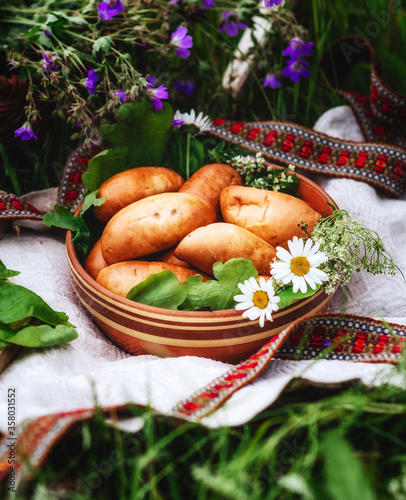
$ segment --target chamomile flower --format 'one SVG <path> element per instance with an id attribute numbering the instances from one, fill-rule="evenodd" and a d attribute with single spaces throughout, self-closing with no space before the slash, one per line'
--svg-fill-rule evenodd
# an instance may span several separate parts
<path id="1" fill-rule="evenodd" d="M 316 285 L 329 280 L 328 275 L 323 271 L 317 268 L 320 264 L 325 263 L 328 259 L 327 255 L 319 250 L 320 244 L 319 242 L 314 243 L 309 237 L 305 244 L 303 240 L 294 235 L 293 240 L 288 241 L 288 245 L 289 251 L 281 247 L 277 247 L 276 257 L 280 260 L 271 264 L 271 272 L 276 281 L 280 281 L 284 284 L 293 283 L 293 292 L 296 293 L 299 289 L 302 293 L 306 293 L 308 286 L 315 291 Z"/>
<path id="2" fill-rule="evenodd" d="M 187 126 L 192 125 L 198 129 L 198 130 L 195 134 L 204 132 L 210 128 L 210 119 L 208 116 L 204 116 L 202 111 L 196 117 L 196 113 L 194 109 L 191 109 L 189 113 L 182 113 L 178 110 L 175 112 L 172 124 L 175 126 Z"/>
<path id="3" fill-rule="evenodd" d="M 279 310 L 278 302 L 280 301 L 280 297 L 276 296 L 273 286 L 273 282 L 272 278 L 267 281 L 261 276 L 258 283 L 255 278 L 251 277 L 242 284 L 237 284 L 243 295 L 235 295 L 234 300 L 239 303 L 235 306 L 235 310 L 244 310 L 241 316 L 249 318 L 252 322 L 253 321 L 259 318 L 259 325 L 263 328 L 265 319 L 272 321 L 272 312 Z"/>

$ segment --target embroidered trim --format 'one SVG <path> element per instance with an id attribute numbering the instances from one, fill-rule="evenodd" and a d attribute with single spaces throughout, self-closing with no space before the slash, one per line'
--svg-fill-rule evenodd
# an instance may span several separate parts
<path id="1" fill-rule="evenodd" d="M 91 158 L 100 152 L 102 149 L 97 147 L 90 149 L 79 146 L 71 155 L 68 160 L 63 173 L 61 182 L 58 193 L 58 203 L 65 206 L 74 212 L 79 206 L 87 189 L 82 180 L 82 175 L 88 168 L 88 164 Z"/>
<path id="2" fill-rule="evenodd" d="M 311 359 L 344 360 L 360 362 L 379 362 L 396 364 L 399 360 L 406 341 L 406 327 L 392 324 L 387 327 L 381 322 L 368 318 L 352 315 L 331 314 L 326 314 L 311 316 L 306 319 L 298 320 L 268 342 L 256 353 L 247 360 L 237 365 L 191 396 L 177 404 L 173 409 L 172 415 L 180 418 L 199 419 L 211 413 L 228 399 L 236 391 L 254 379 L 268 366 L 272 359 L 306 360 Z"/>
<path id="3" fill-rule="evenodd" d="M 406 151 L 396 146 L 370 143 L 359 143 L 339 140 L 298 125 L 275 121 L 259 123 L 252 123 L 235 122 L 218 118 L 211 125 L 209 132 L 231 142 L 241 144 L 252 151 L 261 152 L 266 159 L 286 165 L 293 162 L 299 169 L 335 176 L 352 178 L 372 184 L 376 187 L 382 189 L 391 196 L 397 197 L 403 192 L 406 167 Z"/>
<path id="4" fill-rule="evenodd" d="M 0 219 L 25 219 L 42 220 L 43 213 L 38 210 L 32 205 L 23 201 L 14 195 L 12 194 L 0 194 Z"/>

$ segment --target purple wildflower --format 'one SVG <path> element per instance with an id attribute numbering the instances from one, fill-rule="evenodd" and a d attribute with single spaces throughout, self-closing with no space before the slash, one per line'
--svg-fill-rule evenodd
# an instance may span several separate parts
<path id="1" fill-rule="evenodd" d="M 95 70 L 89 70 L 88 72 L 88 76 L 85 81 L 85 85 L 91 94 L 94 94 L 95 92 L 95 86 L 98 80 L 98 76 L 96 75 Z"/>
<path id="2" fill-rule="evenodd" d="M 302 40 L 298 39 L 292 39 L 289 43 L 288 47 L 283 51 L 283 56 L 288 56 L 292 59 L 297 60 L 302 56 L 308 56 L 312 55 L 312 49 L 311 47 L 315 44 L 312 42 L 306 42 Z"/>
<path id="3" fill-rule="evenodd" d="M 45 29 L 44 32 L 47 37 L 51 37 L 51 32 L 47 29 Z"/>
<path id="4" fill-rule="evenodd" d="M 311 74 L 310 70 L 307 69 L 309 65 L 308 61 L 290 59 L 287 63 L 287 65 L 282 71 L 283 76 L 289 77 L 290 81 L 294 82 L 298 82 L 301 77 L 308 78 Z"/>
<path id="5" fill-rule="evenodd" d="M 261 0 L 267 8 L 268 7 L 272 7 L 280 5 L 284 0 Z"/>
<path id="6" fill-rule="evenodd" d="M 146 80 L 149 84 L 149 86 L 153 87 L 158 80 L 155 76 L 151 75 L 147 77 L 146 76 Z"/>
<path id="7" fill-rule="evenodd" d="M 268 86 L 273 89 L 275 89 L 281 87 L 281 83 L 278 76 L 274 74 L 270 74 L 268 73 L 265 78 L 263 84 L 263 86 L 264 88 Z"/>
<path id="8" fill-rule="evenodd" d="M 206 8 L 213 8 L 214 6 L 214 0 L 202 0 L 201 3 L 202 6 Z"/>
<path id="9" fill-rule="evenodd" d="M 53 54 L 55 55 L 48 56 L 44 53 L 43 52 L 42 57 L 44 59 L 43 63 L 43 67 L 47 74 L 48 76 L 50 71 L 55 71 L 59 69 L 58 65 L 55 63 L 55 59 L 59 58 L 58 54 Z"/>
<path id="10" fill-rule="evenodd" d="M 185 124 L 184 120 L 178 119 L 174 119 L 172 122 L 172 126 L 179 126 L 179 127 Z"/>
<path id="11" fill-rule="evenodd" d="M 190 96 L 194 92 L 195 86 L 195 82 L 191 80 L 179 80 L 174 83 L 175 92 L 182 93 L 185 95 Z"/>
<path id="12" fill-rule="evenodd" d="M 223 21 L 219 27 L 220 32 L 226 32 L 227 36 L 234 37 L 238 35 L 239 29 L 243 30 L 247 28 L 247 25 L 246 25 L 240 21 L 237 15 L 234 11 L 224 11 L 222 14 Z"/>
<path id="13" fill-rule="evenodd" d="M 27 122 L 21 127 L 16 130 L 15 129 L 15 133 L 14 137 L 16 138 L 19 137 L 23 140 L 29 140 L 32 138 L 37 139 L 31 128 L 31 125 Z"/>
<path id="14" fill-rule="evenodd" d="M 100 19 L 107 20 L 111 20 L 124 9 L 124 5 L 122 4 L 120 0 L 109 0 L 98 3 L 98 14 Z"/>
<path id="15" fill-rule="evenodd" d="M 153 107 L 157 110 L 162 109 L 163 105 L 161 101 L 163 99 L 168 99 L 169 95 L 167 89 L 164 85 L 160 85 L 159 87 L 155 88 L 156 89 L 150 87 L 148 90 L 148 94 L 151 98 L 152 103 Z"/>
<path id="16" fill-rule="evenodd" d="M 121 90 L 115 90 L 117 91 L 113 92 L 113 95 L 119 97 L 122 103 L 125 103 L 126 101 L 126 95 L 125 91 Z"/>
<path id="17" fill-rule="evenodd" d="M 190 54 L 189 48 L 193 47 L 193 41 L 191 36 L 186 34 L 188 31 L 186 27 L 180 26 L 174 31 L 171 36 L 171 40 L 170 44 L 175 47 L 175 54 L 179 57 L 186 59 Z"/>

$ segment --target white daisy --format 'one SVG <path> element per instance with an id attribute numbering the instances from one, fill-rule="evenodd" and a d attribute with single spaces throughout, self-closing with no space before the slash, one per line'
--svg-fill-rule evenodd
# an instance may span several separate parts
<path id="1" fill-rule="evenodd" d="M 193 125 L 199 129 L 197 133 L 204 132 L 210 128 L 210 119 L 208 116 L 204 116 L 202 111 L 196 117 L 196 113 L 194 109 L 191 109 L 189 113 L 182 113 L 178 110 L 175 112 L 172 124 L 176 126 L 189 125 Z"/>
<path id="2" fill-rule="evenodd" d="M 259 318 L 259 325 L 263 328 L 265 319 L 272 321 L 272 312 L 276 311 L 280 308 L 277 304 L 281 298 L 275 295 L 272 278 L 267 281 L 261 276 L 258 283 L 254 277 L 247 279 L 243 284 L 237 284 L 243 295 L 235 295 L 234 300 L 239 303 L 235 307 L 236 310 L 244 310 L 242 316 L 247 317 L 252 321 L 253 321 Z"/>
<path id="3" fill-rule="evenodd" d="M 290 252 L 280 246 L 276 248 L 277 251 L 276 256 L 280 260 L 271 264 L 271 271 L 276 281 L 282 281 L 284 285 L 292 282 L 293 286 L 293 292 L 295 293 L 300 289 L 301 293 L 306 293 L 308 284 L 314 290 L 317 284 L 321 284 L 329 279 L 327 274 L 317 267 L 328 260 L 327 255 L 323 252 L 318 251 L 320 246 L 319 242 L 313 243 L 312 239 L 307 239 L 305 245 L 303 239 L 294 236 L 292 240 L 288 241 L 288 245 Z"/>

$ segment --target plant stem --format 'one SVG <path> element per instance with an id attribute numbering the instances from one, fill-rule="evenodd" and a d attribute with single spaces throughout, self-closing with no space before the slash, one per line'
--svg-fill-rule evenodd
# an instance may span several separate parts
<path id="1" fill-rule="evenodd" d="M 186 179 L 187 181 L 190 177 L 190 146 L 191 132 L 187 133 L 186 155 Z"/>

